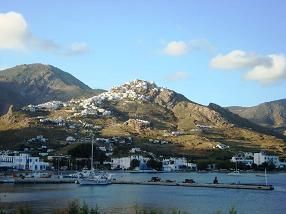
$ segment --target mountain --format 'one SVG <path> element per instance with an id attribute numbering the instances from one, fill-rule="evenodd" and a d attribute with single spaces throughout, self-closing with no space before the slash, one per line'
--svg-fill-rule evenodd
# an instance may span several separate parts
<path id="1" fill-rule="evenodd" d="M 282 127 L 286 127 L 286 99 L 283 99 L 279 100 L 263 103 L 253 107 L 241 107 L 237 106 L 233 107 L 228 107 L 227 109 L 238 115 L 242 117 L 250 120 L 258 124 L 269 127 L 277 128 Z"/>
<path id="2" fill-rule="evenodd" d="M 0 117 L 0 146 L 11 147 L 18 145 L 38 135 L 43 135 L 49 139 L 49 146 L 66 151 L 68 147 L 63 146 L 66 138 L 73 135 L 80 143 L 89 136 L 91 131 L 99 138 L 132 137 L 134 141 L 132 145 L 120 145 L 113 150 L 116 155 L 129 154 L 130 147 L 138 147 L 145 151 L 149 151 L 159 155 L 171 156 L 175 155 L 186 156 L 197 159 L 205 159 L 221 161 L 229 159 L 233 153 L 240 151 L 257 151 L 264 150 L 284 156 L 286 151 L 285 136 L 268 129 L 239 116 L 220 106 L 213 104 L 206 106 L 193 102 L 181 94 L 169 89 L 160 87 L 153 82 L 141 80 L 134 80 L 97 95 L 86 98 L 61 102 L 52 102 L 36 105 L 30 105 L 19 111 L 10 110 L 6 115 Z M 225 145 L 226 150 L 217 148 L 218 144 Z"/>
<path id="3" fill-rule="evenodd" d="M 90 88 L 79 80 L 74 77 L 70 74 L 50 65 L 36 64 L 26 64 L 22 65 L 19 65 L 15 67 L 0 71 L 0 88 L 1 92 L 0 103 L 0 115 L 6 112 L 11 104 L 18 108 L 28 104 L 37 104 L 53 100 L 67 101 L 73 98 L 86 97 L 90 96 L 99 92 L 101 92 Z"/>

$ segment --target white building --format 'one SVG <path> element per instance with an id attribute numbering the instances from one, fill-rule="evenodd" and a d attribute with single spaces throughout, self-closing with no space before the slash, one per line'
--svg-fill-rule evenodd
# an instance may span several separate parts
<path id="1" fill-rule="evenodd" d="M 132 153 L 141 152 L 141 148 L 136 147 L 134 148 L 133 148 L 128 152 Z"/>
<path id="2" fill-rule="evenodd" d="M 130 166 L 131 161 L 131 157 L 122 157 L 120 158 L 112 158 L 111 161 L 111 169 L 121 169 L 125 170 L 129 169 L 131 165 Z"/>
<path id="3" fill-rule="evenodd" d="M 254 163 L 257 165 L 262 165 L 264 163 L 272 164 L 275 165 L 276 168 L 279 168 L 280 167 L 280 163 L 279 158 L 278 156 L 268 155 L 267 155 L 263 152 L 259 152 L 261 153 L 254 153 Z"/>
<path id="4" fill-rule="evenodd" d="M 145 164 L 148 162 L 149 158 L 146 158 L 140 155 L 133 155 L 129 157 L 113 158 L 111 160 L 111 169 L 119 169 L 126 170 L 130 168 L 131 166 L 131 161 L 135 159 L 139 161 L 140 161 L 140 165 Z"/>
<path id="5" fill-rule="evenodd" d="M 240 153 L 232 157 L 231 162 L 236 163 L 240 163 L 247 166 L 252 166 L 252 165 L 254 162 L 253 157 L 253 153 L 248 153 L 248 152 L 246 153 Z"/>
<path id="6" fill-rule="evenodd" d="M 108 151 L 107 150 L 106 147 L 102 146 L 104 147 L 99 147 L 99 151 L 100 150 L 104 152 Z"/>
<path id="7" fill-rule="evenodd" d="M 0 155 L 0 168 L 7 168 L 19 170 L 29 170 L 33 171 L 42 170 L 47 170 L 47 169 L 49 165 L 48 163 L 40 161 L 39 157 L 31 157 L 27 154 L 22 154 L 18 155 Z"/>
<path id="8" fill-rule="evenodd" d="M 69 135 L 66 139 L 66 142 L 71 143 L 76 141 L 76 139 L 74 137 L 70 136 Z"/>
<path id="9" fill-rule="evenodd" d="M 187 158 L 170 158 L 168 159 L 163 159 L 163 166 L 162 164 L 163 171 L 167 171 L 167 172 L 180 170 L 184 169 L 188 169 L 189 168 L 196 171 L 197 165 L 193 163 L 188 163 L 186 159 Z"/>
<path id="10" fill-rule="evenodd" d="M 226 149 L 230 149 L 228 148 L 230 147 L 224 144 L 220 143 L 216 145 L 215 148 L 218 148 L 222 150 Z"/>

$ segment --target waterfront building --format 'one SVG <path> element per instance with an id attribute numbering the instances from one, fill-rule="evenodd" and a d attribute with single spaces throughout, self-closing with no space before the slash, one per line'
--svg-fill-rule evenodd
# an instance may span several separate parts
<path id="1" fill-rule="evenodd" d="M 25 170 L 37 171 L 40 170 L 47 170 L 47 169 L 49 165 L 48 163 L 40 161 L 40 158 L 38 157 L 32 157 L 28 154 L 11 155 L 9 154 L 3 154 L 1 155 L 0 156 L 0 168 L 2 169 L 6 169 Z"/>
<path id="2" fill-rule="evenodd" d="M 278 168 L 280 167 L 280 163 L 279 158 L 278 156 L 271 155 L 267 155 L 263 152 L 259 152 L 261 153 L 254 153 L 254 163 L 257 165 L 262 165 L 263 163 L 272 164 L 277 168 Z"/>
<path id="3" fill-rule="evenodd" d="M 252 165 L 254 162 L 253 157 L 253 153 L 252 153 L 246 152 L 248 153 L 239 153 L 232 157 L 232 159 L 230 161 L 234 163 L 238 163 L 239 165 L 239 163 L 247 166 L 252 166 Z"/>
<path id="4" fill-rule="evenodd" d="M 193 163 L 188 163 L 186 159 L 187 158 L 170 158 L 166 159 L 163 159 L 162 166 L 163 171 L 167 171 L 168 172 L 181 170 L 186 169 L 190 169 L 195 170 L 197 169 L 197 165 Z"/>
<path id="5" fill-rule="evenodd" d="M 133 156 L 117 158 L 112 158 L 111 161 L 111 169 L 119 169 L 126 170 L 130 168 L 131 166 L 131 161 L 135 159 L 139 161 L 139 169 L 141 165 L 143 169 L 144 167 L 142 166 L 146 166 L 147 163 L 150 158 L 147 158 L 140 155 L 131 155 Z"/>
<path id="6" fill-rule="evenodd" d="M 111 161 L 111 169 L 119 169 L 126 170 L 130 168 L 131 158 L 129 157 L 122 157 L 120 158 L 112 158 Z"/>

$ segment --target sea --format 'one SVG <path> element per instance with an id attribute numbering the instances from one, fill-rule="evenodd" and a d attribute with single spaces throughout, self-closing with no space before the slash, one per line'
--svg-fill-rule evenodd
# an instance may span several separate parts
<path id="1" fill-rule="evenodd" d="M 106 186 L 82 186 L 75 184 L 0 184 L 0 207 L 4 208 L 11 211 L 23 206 L 31 210 L 32 213 L 51 213 L 55 210 L 67 207 L 71 201 L 77 200 L 81 203 L 86 203 L 89 207 L 97 208 L 100 213 L 118 213 L 118 214 L 147 212 L 168 213 L 211 214 L 218 213 L 229 213 L 230 208 L 234 208 L 239 214 L 286 214 L 286 173 L 274 173 L 267 175 L 267 183 L 274 186 L 274 191 L 261 190 L 219 189 L 192 187 L 164 186 L 123 185 L 113 184 Z M 262 175 L 257 176 L 257 173 L 244 173 L 240 176 L 231 176 L 225 173 L 199 173 L 195 172 L 183 173 L 136 173 L 114 172 L 113 177 L 118 180 L 149 181 L 152 177 L 157 176 L 164 180 L 174 180 L 179 183 L 187 179 L 192 179 L 198 183 L 212 183 L 214 178 L 217 177 L 219 183 L 236 183 L 259 184 L 265 184 L 266 180 Z"/>

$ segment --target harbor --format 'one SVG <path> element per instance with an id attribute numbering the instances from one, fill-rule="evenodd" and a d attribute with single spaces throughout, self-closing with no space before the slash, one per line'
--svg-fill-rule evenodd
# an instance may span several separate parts
<path id="1" fill-rule="evenodd" d="M 199 183 L 195 182 L 191 179 L 192 182 L 188 182 L 189 178 L 184 181 L 169 180 L 171 179 L 162 180 L 158 177 L 153 177 L 148 180 L 135 179 L 137 177 L 131 176 L 135 178 L 127 180 L 120 178 L 113 178 L 110 183 L 112 185 L 139 185 L 162 186 L 170 186 L 192 188 L 217 188 L 234 189 L 257 190 L 274 190 L 274 186 L 270 184 L 264 183 L 266 184 L 259 183 L 261 184 L 253 183 L 242 183 L 238 181 L 230 183 Z M 66 177 L 66 176 L 53 175 L 49 177 L 4 177 L 0 178 L 0 183 L 19 184 L 64 184 L 77 183 L 79 179 L 77 178 Z M 131 173 L 126 173 L 129 174 Z"/>
<path id="2" fill-rule="evenodd" d="M 266 185 L 242 184 L 218 184 L 198 183 L 186 183 L 166 182 L 144 182 L 124 181 L 113 181 L 112 184 L 116 184 L 135 185 L 143 185 L 162 186 L 169 186 L 184 187 L 203 188 L 218 188 L 237 189 L 257 190 L 274 190 L 274 188 L 272 185 L 264 186 Z"/>
<path id="3" fill-rule="evenodd" d="M 12 183 L 0 184 L 0 206 L 10 208 L 23 204 L 29 207 L 33 211 L 41 211 L 41 213 L 49 213 L 54 209 L 65 207 L 72 200 L 79 198 L 81 202 L 87 203 L 89 207 L 95 207 L 97 204 L 102 213 L 125 213 L 137 204 L 140 208 L 161 209 L 166 212 L 175 208 L 180 208 L 181 212 L 196 213 L 213 213 L 214 210 L 228 210 L 232 205 L 237 208 L 239 213 L 268 214 L 266 213 L 282 214 L 281 210 L 286 210 L 286 203 L 279 203 L 278 199 L 285 198 L 286 188 L 285 173 L 276 173 L 268 174 L 268 183 L 274 186 L 274 191 L 264 187 L 265 183 L 264 177 L 256 176 L 256 173 L 243 173 L 237 178 L 226 173 L 217 173 L 213 172 L 203 173 L 197 173 L 193 172 L 185 173 L 157 173 L 159 174 L 139 173 L 113 172 L 113 177 L 112 184 L 103 186 L 95 185 L 80 185 L 74 183 L 75 178 L 61 178 L 60 181 L 54 178 L 18 179 L 16 183 Z M 161 178 L 161 182 L 149 182 L 155 175 Z M 183 183 L 186 178 L 192 179 L 197 183 Z M 214 177 L 218 177 L 218 184 L 213 184 Z M 123 194 L 125 197 L 117 197 Z M 129 213 L 134 213 L 132 209 Z M 256 187 L 255 184 L 261 184 Z"/>

